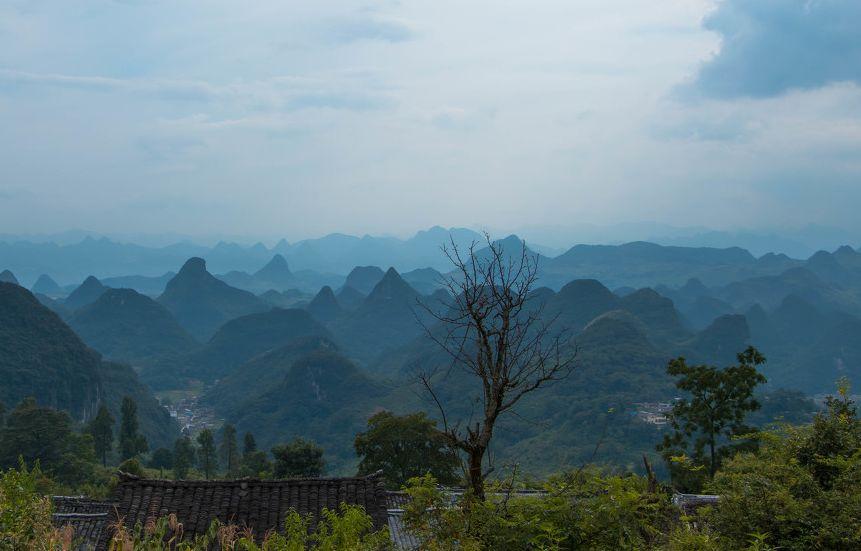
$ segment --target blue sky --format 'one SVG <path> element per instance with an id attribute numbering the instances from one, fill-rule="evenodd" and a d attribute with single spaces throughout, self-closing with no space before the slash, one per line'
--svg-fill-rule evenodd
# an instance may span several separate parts
<path id="1" fill-rule="evenodd" d="M 302 238 L 333 232 L 406 234 L 435 224 L 513 228 L 529 225 L 648 221 L 719 228 L 795 227 L 817 222 L 861 231 L 861 32 L 861 4 L 856 0 L 665 0 L 582 0 L 386 2 L 191 1 L 177 0 L 0 0 L 0 232 L 50 232 L 73 228 L 107 232 L 225 233 Z"/>

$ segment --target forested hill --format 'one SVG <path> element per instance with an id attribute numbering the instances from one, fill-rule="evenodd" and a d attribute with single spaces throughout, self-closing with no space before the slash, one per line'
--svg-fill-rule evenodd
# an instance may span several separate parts
<path id="1" fill-rule="evenodd" d="M 53 312 L 44 306 L 26 289 L 10 283 L 0 283 L 0 398 L 9 408 L 31 395 L 39 404 L 68 411 L 74 420 L 85 422 L 94 416 L 100 404 L 105 402 L 116 419 L 120 418 L 119 406 L 124 395 L 132 397 L 137 403 L 142 432 L 153 446 L 170 445 L 178 434 L 178 427 L 165 409 L 161 407 L 148 388 L 141 383 L 133 370 L 125 365 L 104 362 L 98 353 L 84 345 L 75 333 Z"/>

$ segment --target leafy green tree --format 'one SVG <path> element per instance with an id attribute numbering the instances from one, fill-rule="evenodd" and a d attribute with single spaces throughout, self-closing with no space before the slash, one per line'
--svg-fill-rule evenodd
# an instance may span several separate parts
<path id="1" fill-rule="evenodd" d="M 173 469 L 173 453 L 170 449 L 164 448 L 158 448 L 153 452 L 148 465 L 151 468 L 159 469 L 163 473 L 164 469 Z"/>
<path id="2" fill-rule="evenodd" d="M 800 551 L 811 549 L 861 549 L 861 421 L 844 383 L 838 396 L 827 398 L 825 411 L 818 414 L 813 423 L 799 427 L 788 425 L 758 435 L 760 446 L 756 451 L 740 453 L 725 462 L 706 490 L 721 496 L 717 504 L 703 519 L 722 539 L 722 549 L 742 549 L 753 533 L 766 535 L 767 543 L 775 549 Z"/>
<path id="3" fill-rule="evenodd" d="M 242 476 L 265 479 L 272 477 L 272 463 L 269 459 L 266 452 L 261 450 L 257 450 L 244 455 L 242 460 L 241 471 Z"/>
<path id="4" fill-rule="evenodd" d="M 199 468 L 203 471 L 205 479 L 209 479 L 218 470 L 218 459 L 214 436 L 211 430 L 207 428 L 201 431 L 196 438 L 198 446 L 198 451 L 197 455 Z"/>
<path id="5" fill-rule="evenodd" d="M 94 448 L 97 456 L 101 459 L 103 466 L 106 466 L 107 459 L 107 455 L 111 450 L 113 446 L 113 427 L 115 420 L 105 405 L 101 404 L 96 416 L 92 419 L 87 428 L 87 432 L 93 437 Z"/>
<path id="6" fill-rule="evenodd" d="M 705 365 L 690 365 L 681 357 L 670 361 L 667 370 L 668 374 L 678 378 L 675 386 L 689 396 L 676 402 L 669 417 L 673 432 L 665 435 L 663 441 L 657 448 L 668 462 L 674 483 L 686 489 L 697 489 L 702 483 L 702 471 L 706 472 L 709 478 L 713 478 L 723 457 L 730 455 L 742 447 L 752 445 L 750 440 L 732 443 L 732 440 L 755 431 L 745 423 L 745 418 L 748 413 L 756 410 L 761 406 L 754 397 L 754 391 L 759 384 L 766 382 L 766 378 L 755 369 L 765 362 L 765 358 L 752 346 L 737 355 L 738 364 L 722 369 Z"/>
<path id="7" fill-rule="evenodd" d="M 178 480 L 187 478 L 190 470 L 194 466 L 196 455 L 196 451 L 193 443 L 187 435 L 175 440 L 173 456 L 173 466 L 174 478 Z"/>
<path id="8" fill-rule="evenodd" d="M 0 550 L 46 550 L 61 549 L 60 542 L 52 523 L 51 508 L 51 499 L 40 491 L 39 485 L 42 474 L 38 465 L 29 471 L 25 463 L 18 469 L 11 468 L 6 471 L 0 471 Z"/>
<path id="9" fill-rule="evenodd" d="M 257 447 L 255 439 L 252 433 L 246 432 L 244 436 L 243 443 L 243 455 L 247 455 L 250 453 L 257 451 Z"/>
<path id="10" fill-rule="evenodd" d="M 360 476 L 382 470 L 386 481 L 390 487 L 399 488 L 412 478 L 431 473 L 440 484 L 454 484 L 458 479 L 456 472 L 460 465 L 459 458 L 449 445 L 447 439 L 436 429 L 436 422 L 428 418 L 424 412 L 399 416 L 387 411 L 382 411 L 368 419 L 368 430 L 357 435 L 354 443 L 355 451 L 361 459 L 358 469 Z"/>
<path id="11" fill-rule="evenodd" d="M 145 472 L 139 460 L 135 457 L 126 460 L 121 463 L 117 468 L 119 471 L 133 475 L 138 476 L 144 476 Z"/>
<path id="12" fill-rule="evenodd" d="M 240 470 L 241 465 L 236 436 L 236 428 L 231 424 L 225 424 L 222 428 L 219 449 L 220 458 L 225 466 L 227 476 L 232 477 L 236 477 Z"/>
<path id="13" fill-rule="evenodd" d="M 148 447 L 147 441 L 143 435 L 139 433 L 139 425 L 137 417 L 137 404 L 131 397 L 125 396 L 122 401 L 121 410 L 121 420 L 119 438 L 120 456 L 123 461 L 134 457 L 147 451 Z"/>
<path id="14" fill-rule="evenodd" d="M 19 465 L 19 457 L 27 464 L 31 465 L 38 461 L 45 472 L 53 477 L 58 482 L 72 486 L 77 486 L 93 480 L 95 459 L 92 440 L 88 435 L 82 435 L 73 431 L 71 420 L 66 412 L 38 406 L 33 398 L 26 398 L 9 414 L 5 425 L 0 432 L 0 468 L 11 468 Z"/>
<path id="15" fill-rule="evenodd" d="M 322 475 L 324 468 L 323 449 L 314 442 L 297 437 L 289 443 L 277 445 L 271 450 L 274 460 L 273 473 L 276 478 L 305 477 L 317 477 Z"/>
<path id="16" fill-rule="evenodd" d="M 4 426 L 5 421 L 5 417 L 7 409 L 5 403 L 1 401 L 0 402 L 0 427 Z"/>

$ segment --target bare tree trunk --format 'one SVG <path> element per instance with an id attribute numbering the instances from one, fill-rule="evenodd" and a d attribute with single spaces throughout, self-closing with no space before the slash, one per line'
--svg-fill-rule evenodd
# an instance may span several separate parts
<path id="1" fill-rule="evenodd" d="M 468 476 L 470 488 L 475 498 L 482 501 L 485 499 L 484 476 L 482 468 L 483 461 L 486 449 L 484 448 L 473 448 L 468 453 Z"/>

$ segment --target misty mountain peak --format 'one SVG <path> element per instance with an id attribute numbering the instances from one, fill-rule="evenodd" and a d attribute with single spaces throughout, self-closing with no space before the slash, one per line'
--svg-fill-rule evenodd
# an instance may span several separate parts
<path id="1" fill-rule="evenodd" d="M 383 278 L 385 274 L 382 269 L 376 266 L 357 266 L 351 270 L 346 279 L 345 283 L 345 287 L 350 287 L 364 294 L 368 294 Z"/>
<path id="2" fill-rule="evenodd" d="M 101 297 L 107 289 L 97 278 L 91 275 L 86 278 L 84 282 L 69 295 L 64 303 L 69 308 L 74 310 L 93 303 Z"/>
<path id="3" fill-rule="evenodd" d="M 306 308 L 309 313 L 315 318 L 323 322 L 330 322 L 341 314 L 342 310 L 331 287 L 329 286 L 324 286 L 311 301 Z"/>
<path id="4" fill-rule="evenodd" d="M 40 293 L 49 296 L 55 296 L 65 294 L 53 278 L 46 274 L 41 274 L 32 288 L 33 293 Z"/>
<path id="5" fill-rule="evenodd" d="M 2 272 L 0 272 L 0 282 L 8 283 L 12 283 L 18 285 L 19 283 L 17 279 L 13 273 L 9 270 L 5 270 Z"/>
<path id="6" fill-rule="evenodd" d="M 390 267 L 380 281 L 374 288 L 366 301 L 371 302 L 381 300 L 404 299 L 410 299 L 417 296 L 417 292 L 407 283 L 393 267 Z"/>
<path id="7" fill-rule="evenodd" d="M 291 273 L 287 262 L 284 256 L 280 253 L 274 255 L 270 261 L 262 268 L 255 273 L 254 275 L 258 277 L 265 277 L 273 275 L 283 275 Z"/>
<path id="8" fill-rule="evenodd" d="M 203 258 L 197 257 L 191 257 L 183 265 L 178 274 L 179 277 L 184 277 L 197 275 L 201 275 L 207 273 L 206 262 Z"/>

